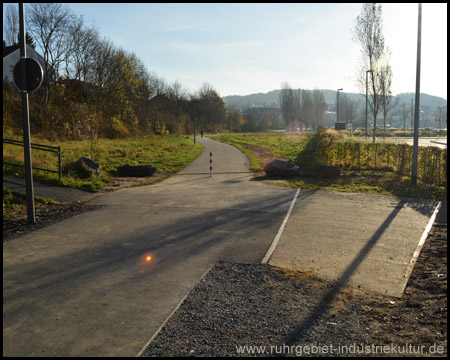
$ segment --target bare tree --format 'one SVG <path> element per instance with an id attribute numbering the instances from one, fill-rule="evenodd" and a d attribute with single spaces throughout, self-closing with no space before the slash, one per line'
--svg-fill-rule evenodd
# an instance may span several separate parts
<path id="1" fill-rule="evenodd" d="M 344 119 L 346 124 L 348 123 L 352 123 L 353 117 L 354 104 L 352 100 L 344 93 L 340 95 L 339 100 L 339 115 Z"/>
<path id="2" fill-rule="evenodd" d="M 299 87 L 297 90 L 293 90 L 293 100 L 294 104 L 293 105 L 293 109 L 294 121 L 296 121 L 303 122 L 301 112 L 302 100 L 301 95 L 302 97 L 302 91 Z"/>
<path id="3" fill-rule="evenodd" d="M 356 36 L 355 41 L 361 45 L 362 61 L 358 73 L 358 83 L 365 91 L 366 83 L 366 71 L 370 69 L 369 92 L 370 97 L 369 102 L 374 121 L 374 127 L 373 140 L 375 143 L 376 129 L 376 118 L 382 102 L 381 88 L 379 76 L 380 64 L 380 60 L 383 59 L 384 49 L 384 37 L 382 31 L 382 8 L 381 4 L 371 3 L 364 3 L 360 14 L 357 18 L 355 28 L 353 29 Z"/>
<path id="4" fill-rule="evenodd" d="M 281 91 L 279 95 L 279 99 L 282 116 L 284 120 L 286 125 L 287 125 L 295 121 L 295 96 L 294 92 L 290 86 L 287 82 L 282 84 Z"/>
<path id="5" fill-rule="evenodd" d="M 405 132 L 406 128 L 406 121 L 407 117 L 406 108 L 405 102 L 403 102 L 402 112 L 403 118 L 403 129 Z"/>
<path id="6" fill-rule="evenodd" d="M 393 75 L 391 66 L 388 64 L 384 65 L 379 71 L 380 91 L 381 90 L 380 96 L 381 108 L 383 115 L 383 138 L 386 134 L 386 123 L 387 115 L 389 111 L 396 107 L 399 100 L 397 96 L 395 99 L 392 95 L 392 79 Z"/>
<path id="7" fill-rule="evenodd" d="M 301 106 L 301 119 L 307 129 L 310 125 L 314 130 L 316 127 L 314 123 L 313 114 L 314 110 L 313 108 L 314 106 L 312 94 L 310 90 L 303 89 L 302 92 L 301 97 L 302 101 Z"/>
<path id="8" fill-rule="evenodd" d="M 440 105 L 436 107 L 435 114 L 437 122 L 438 122 L 439 130 L 441 130 L 441 122 L 443 119 L 443 112 L 442 105 Z"/>
<path id="9" fill-rule="evenodd" d="M 7 5 L 5 10 L 4 29 L 4 39 L 7 45 L 11 46 L 18 43 L 19 25 L 19 16 L 17 6 L 13 5 Z"/>
<path id="10" fill-rule="evenodd" d="M 323 119 L 324 113 L 326 109 L 326 104 L 323 92 L 322 91 L 318 89 L 314 89 L 312 92 L 311 96 L 312 100 L 312 125 L 314 130 L 315 130 L 323 123 Z"/>
<path id="11" fill-rule="evenodd" d="M 90 69 L 94 66 L 95 54 L 99 51 L 100 43 L 98 30 L 94 28 L 84 28 L 82 18 L 77 18 L 71 25 L 69 29 L 68 40 L 69 41 L 68 48 L 69 55 L 66 58 L 66 77 L 86 82 L 88 80 Z"/>
<path id="12" fill-rule="evenodd" d="M 29 31 L 35 40 L 41 50 L 44 60 L 44 81 L 43 85 L 44 93 L 44 104 L 47 104 L 51 83 L 52 85 L 60 74 L 60 68 L 65 62 L 69 53 L 67 50 L 67 37 L 71 22 L 73 18 L 68 7 L 63 6 L 62 4 L 50 3 L 31 3 L 29 6 L 27 26 Z"/>

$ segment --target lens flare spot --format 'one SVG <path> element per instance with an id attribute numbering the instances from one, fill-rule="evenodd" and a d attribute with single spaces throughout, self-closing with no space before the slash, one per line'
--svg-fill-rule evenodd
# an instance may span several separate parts
<path id="1" fill-rule="evenodd" d="M 147 252 L 140 257 L 137 263 L 137 270 L 141 273 L 146 273 L 150 272 L 154 270 L 158 262 L 157 258 L 156 258 L 155 254 Z"/>

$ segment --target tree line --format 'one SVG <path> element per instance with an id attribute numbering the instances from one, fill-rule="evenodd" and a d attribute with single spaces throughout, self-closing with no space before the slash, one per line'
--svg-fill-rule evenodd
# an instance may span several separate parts
<path id="1" fill-rule="evenodd" d="M 324 114 L 327 109 L 327 106 L 323 92 L 317 89 L 312 90 L 300 89 L 295 90 L 290 87 L 289 83 L 286 82 L 282 84 L 282 88 L 279 96 L 279 100 L 282 116 L 287 126 L 292 123 L 298 122 L 300 126 L 306 128 L 310 127 L 314 130 L 323 125 Z"/>
<path id="2" fill-rule="evenodd" d="M 112 138 L 132 136 L 140 134 L 193 134 L 195 116 L 197 131 L 215 131 L 221 128 L 228 128 L 227 117 L 224 103 L 218 93 L 210 84 L 204 83 L 198 91 L 192 92 L 177 81 L 170 84 L 163 79 L 148 71 L 136 54 L 115 46 L 112 41 L 102 37 L 96 28 L 85 26 L 82 17 L 76 17 L 65 4 L 45 3 L 33 3 L 26 6 L 27 43 L 35 48 L 45 61 L 44 80 L 41 88 L 29 96 L 31 132 L 53 139 L 79 140 L 100 137 Z M 17 130 L 22 128 L 21 101 L 20 94 L 14 86 L 4 80 L 3 113 L 4 125 Z M 18 10 L 14 5 L 7 5 L 4 33 L 9 45 L 16 45 L 18 37 Z"/>
<path id="3" fill-rule="evenodd" d="M 45 60 L 44 81 L 42 87 L 30 96 L 31 131 L 53 139 L 67 139 L 74 140 L 99 137 L 124 137 L 139 134 L 192 134 L 194 130 L 194 119 L 197 131 L 213 132 L 223 129 L 234 131 L 258 131 L 281 127 L 275 115 L 267 113 L 262 117 L 250 112 L 242 113 L 235 109 L 226 109 L 223 101 L 216 90 L 207 82 L 197 91 L 191 91 L 177 81 L 169 83 L 148 70 L 136 54 L 115 46 L 113 42 L 101 36 L 97 28 L 86 26 L 82 17 L 75 16 L 66 5 L 51 3 L 31 3 L 26 6 L 27 43 L 38 51 Z M 385 44 L 382 28 L 381 4 L 364 4 L 353 29 L 355 39 L 361 46 L 361 60 L 357 72 L 357 81 L 363 93 L 368 88 L 368 112 L 372 118 L 372 125 L 377 128 L 377 114 L 382 114 L 385 133 L 389 113 L 398 103 L 392 95 L 392 69 L 389 63 L 390 50 Z M 327 107 L 321 90 L 292 89 L 286 81 L 282 86 L 279 102 L 285 127 L 296 122 L 316 130 L 321 125 L 334 126 L 323 119 Z M 20 132 L 22 127 L 21 102 L 20 95 L 14 85 L 3 82 L 3 124 Z M 365 101 L 353 102 L 342 93 L 339 100 L 339 122 L 350 122 L 356 126 L 365 126 Z M 19 27 L 17 6 L 9 5 L 5 8 L 4 37 L 9 45 L 17 44 Z"/>

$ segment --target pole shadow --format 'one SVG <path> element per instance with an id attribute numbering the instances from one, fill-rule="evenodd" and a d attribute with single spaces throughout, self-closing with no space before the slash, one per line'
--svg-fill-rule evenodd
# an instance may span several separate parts
<path id="1" fill-rule="evenodd" d="M 345 285 L 361 263 L 375 245 L 385 231 L 389 226 L 400 211 L 407 202 L 406 200 L 401 200 L 399 204 L 394 209 L 375 233 L 347 268 L 339 279 L 337 279 L 330 290 L 321 298 L 319 302 L 301 324 L 287 335 L 284 340 L 283 343 L 290 346 L 297 344 L 306 336 L 309 330 L 311 330 L 320 318 L 328 313 L 334 300 L 340 291 Z"/>

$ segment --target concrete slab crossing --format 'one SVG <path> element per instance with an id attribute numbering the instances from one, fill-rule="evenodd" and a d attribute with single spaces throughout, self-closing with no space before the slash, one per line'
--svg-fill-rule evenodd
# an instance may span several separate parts
<path id="1" fill-rule="evenodd" d="M 276 249 L 269 261 L 270 265 L 299 269 L 312 272 L 326 279 L 340 281 L 356 287 L 361 287 L 386 295 L 400 297 L 406 284 L 408 266 L 420 239 L 438 203 L 431 200 L 400 198 L 389 196 L 366 194 L 345 193 L 332 191 L 315 191 L 301 190 L 298 199 Z"/>

